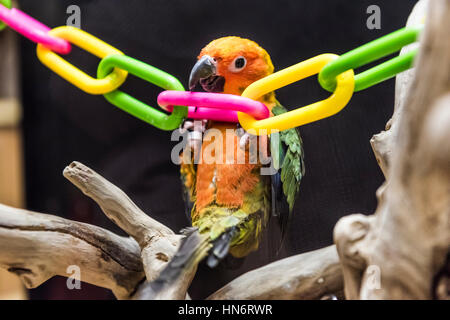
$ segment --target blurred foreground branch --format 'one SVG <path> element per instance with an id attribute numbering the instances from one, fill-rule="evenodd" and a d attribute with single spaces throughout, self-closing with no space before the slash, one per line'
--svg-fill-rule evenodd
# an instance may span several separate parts
<path id="1" fill-rule="evenodd" d="M 420 52 L 416 62 L 415 70 L 401 76 L 397 81 L 397 97 L 395 113 L 388 126 L 389 130 L 377 136 L 372 140 L 375 153 L 387 177 L 386 183 L 378 190 L 379 204 L 374 216 L 352 215 L 341 219 L 335 227 L 335 239 L 343 269 L 346 297 L 350 299 L 424 299 L 437 298 L 448 299 L 449 285 L 450 211 L 450 44 L 448 37 L 450 30 L 450 2 L 446 0 L 434 0 L 429 2 L 426 28 L 422 36 Z M 427 1 L 422 1 L 417 4 L 408 24 L 416 24 L 423 18 Z"/>

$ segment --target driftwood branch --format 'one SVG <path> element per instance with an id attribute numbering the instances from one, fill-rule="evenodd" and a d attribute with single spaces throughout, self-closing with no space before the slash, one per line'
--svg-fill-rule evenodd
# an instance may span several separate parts
<path id="1" fill-rule="evenodd" d="M 143 263 L 146 276 L 148 281 L 154 280 L 172 257 L 175 253 L 183 236 L 176 234 L 167 227 L 148 216 L 134 204 L 124 192 L 91 169 L 78 162 L 74 162 L 63 171 L 64 176 L 80 189 L 83 193 L 93 199 L 101 208 L 107 217 L 131 236 L 138 242 L 141 249 L 141 258 Z M 139 288 L 134 299 L 184 299 L 190 284 L 195 274 L 196 268 L 186 273 L 181 279 L 165 290 L 161 292 L 155 297 L 147 283 L 142 284 Z"/>
<path id="2" fill-rule="evenodd" d="M 155 296 L 149 284 L 159 273 L 176 251 L 182 237 L 143 213 L 121 190 L 91 169 L 75 161 L 64 170 L 64 176 L 98 204 L 109 218 L 133 238 L 121 237 L 101 228 L 48 215 L 21 210 L 0 205 L 0 266 L 18 274 L 27 287 L 34 288 L 55 275 L 68 276 L 67 267 L 75 264 L 81 268 L 81 280 L 92 284 L 111 289 L 119 299 L 185 299 L 196 268 L 189 269 L 172 285 Z M 209 299 L 275 299 L 282 298 L 317 299 L 330 294 L 339 295 L 343 287 L 341 274 L 335 247 L 327 248 L 281 260 L 243 275 L 212 295 Z"/>
<path id="3" fill-rule="evenodd" d="M 118 188 L 90 169 L 80 163 L 74 162 L 64 170 L 64 176 L 73 183 L 88 196 L 95 200 L 110 219 L 134 238 L 140 244 L 142 251 L 141 255 L 148 281 L 153 280 L 174 254 L 182 237 L 173 233 L 170 229 L 149 217 L 144 213 Z M 297 256 L 275 263 L 254 271 L 242 277 L 242 284 L 248 287 L 248 276 L 253 277 L 254 274 L 260 274 L 265 278 L 272 277 L 276 279 L 284 278 L 284 282 L 274 281 L 269 284 L 266 280 L 265 292 L 260 288 L 247 289 L 248 298 L 259 295 L 261 299 L 266 294 L 268 298 L 278 298 L 273 295 L 267 295 L 268 292 L 285 292 L 284 297 L 292 297 L 319 298 L 324 295 L 337 292 L 342 289 L 342 279 L 339 269 L 336 252 L 334 246 L 323 251 L 319 251 Z M 196 267 L 185 272 L 178 281 L 157 296 L 146 283 L 141 285 L 133 298 L 138 299 L 184 299 L 195 272 Z M 214 299 L 222 299 L 231 298 L 235 293 L 238 298 L 244 298 L 243 293 L 239 293 L 234 289 L 230 290 L 226 287 L 209 298 Z M 312 265 L 304 263 L 298 266 L 298 271 L 294 273 L 284 272 L 279 272 L 283 266 L 288 270 L 293 270 L 297 262 L 306 258 Z M 241 279 L 231 282 L 229 288 L 233 288 L 235 284 L 239 285 Z M 314 290 L 311 286 L 317 279 L 319 286 Z M 224 291 L 232 291 L 227 295 L 223 295 Z M 280 284 L 285 283 L 284 289 Z"/>
<path id="4" fill-rule="evenodd" d="M 171 230 L 143 213 L 129 198 L 124 192 L 89 168 L 78 162 L 74 162 L 63 171 L 64 176 L 98 204 L 109 218 L 133 238 L 122 237 L 98 227 L 64 219 L 54 216 L 22 210 L 0 205 L 0 266 L 18 275 L 28 288 L 34 288 L 55 275 L 69 276 L 67 268 L 72 265 L 80 267 L 82 281 L 111 289 L 118 298 L 151 299 L 184 299 L 196 269 L 189 270 L 180 280 L 156 296 L 149 289 L 148 283 L 155 279 L 176 251 L 182 236 L 174 234 Z"/>
<path id="5" fill-rule="evenodd" d="M 145 264 L 147 271 L 154 271 L 159 269 L 168 259 L 167 253 L 174 252 L 178 244 L 179 237 L 175 237 L 173 231 L 148 216 L 134 204 L 124 192 L 91 169 L 78 162 L 74 162 L 65 168 L 63 175 L 76 186 L 86 195 L 91 198 L 97 203 L 108 218 L 137 241 L 142 250 L 146 249 L 151 245 L 155 248 L 157 244 L 163 248 L 160 251 L 156 250 L 150 262 Z M 148 272 L 147 276 L 151 279 L 155 277 L 154 273 Z M 173 241 L 169 242 L 165 241 L 173 236 Z M 161 261 L 160 265 L 155 265 L 156 261 Z"/>
<path id="6" fill-rule="evenodd" d="M 68 220 L 55 216 L 28 211 L 0 205 L 0 266 L 19 276 L 27 288 L 35 288 L 53 276 L 70 276 L 69 266 L 78 266 L 81 271 L 80 276 L 81 280 L 95 285 L 111 289 L 118 298 L 125 299 L 135 292 L 138 285 L 145 276 L 143 271 L 138 244 L 132 239 L 119 236 L 111 232 L 95 226 Z"/>
<path id="7" fill-rule="evenodd" d="M 421 42 L 421 47 L 414 72 L 404 75 L 397 82 L 397 94 L 396 109 L 390 124 L 391 133 L 379 135 L 372 142 L 376 154 L 387 177 L 387 182 L 378 190 L 379 204 L 374 216 L 353 215 L 341 219 L 335 228 L 335 239 L 343 269 L 346 296 L 350 299 L 413 299 L 448 298 L 448 287 L 442 289 L 441 285 L 448 286 L 448 254 L 450 246 L 450 44 L 448 37 L 450 30 L 450 4 L 448 0 L 429 1 L 425 29 Z M 410 23 L 417 21 L 426 9 L 426 1 L 422 1 L 415 8 Z"/>
<path id="8" fill-rule="evenodd" d="M 343 289 L 343 280 L 339 260 L 335 246 L 331 246 L 322 249 L 294 256 L 277 261 L 258 269 L 249 272 L 237 278 L 210 296 L 208 299 L 215 300 L 249 300 L 292 299 L 319 299 L 331 295 L 340 296 Z"/>

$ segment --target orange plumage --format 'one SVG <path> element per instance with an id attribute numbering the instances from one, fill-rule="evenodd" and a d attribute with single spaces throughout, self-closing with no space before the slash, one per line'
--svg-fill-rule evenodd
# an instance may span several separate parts
<path id="1" fill-rule="evenodd" d="M 196 191 L 197 197 L 195 214 L 199 212 L 208 205 L 214 202 L 219 205 L 233 208 L 242 206 L 244 201 L 244 195 L 252 190 L 258 181 L 258 177 L 253 171 L 260 168 L 260 164 L 250 164 L 248 152 L 239 148 L 239 140 L 237 136 L 233 135 L 229 144 L 224 138 L 221 142 L 213 140 L 209 141 L 208 131 L 207 133 L 202 148 L 203 159 L 209 156 L 205 151 L 208 147 L 213 147 L 215 152 L 215 163 L 211 164 L 203 163 L 198 165 Z M 232 125 L 220 123 L 214 123 L 213 128 L 218 129 L 222 137 L 226 137 L 226 129 L 232 128 Z M 227 156 L 232 157 L 234 164 L 221 163 L 226 161 Z M 241 164 L 236 163 L 238 158 L 244 159 L 245 163 Z M 215 148 L 220 143 L 221 147 Z"/>

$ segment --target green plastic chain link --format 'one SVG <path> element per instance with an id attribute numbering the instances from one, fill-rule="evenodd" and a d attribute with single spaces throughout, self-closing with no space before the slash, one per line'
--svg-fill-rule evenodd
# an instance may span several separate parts
<path id="1" fill-rule="evenodd" d="M 1 4 L 8 8 L 9 9 L 11 9 L 12 5 L 12 1 L 10 0 L 0 0 L 0 4 Z M 4 30 L 5 29 L 7 25 L 3 22 L 0 21 L 0 31 Z"/>
<path id="2" fill-rule="evenodd" d="M 185 106 L 175 106 L 171 116 L 150 106 L 119 90 L 115 91 L 103 95 L 112 104 L 138 118 L 162 130 L 173 130 L 178 128 L 187 115 L 189 109 Z M 114 67 L 124 70 L 140 78 L 166 90 L 184 91 L 185 90 L 179 80 L 167 73 L 145 63 L 124 55 L 109 55 L 100 62 L 97 73 L 99 80 L 110 74 Z"/>
<path id="3" fill-rule="evenodd" d="M 318 76 L 319 82 L 323 88 L 330 92 L 334 91 L 336 87 L 336 76 L 346 71 L 360 67 L 396 52 L 402 49 L 406 45 L 416 42 L 423 26 L 418 27 L 403 28 L 366 44 L 344 54 L 324 67 Z M 406 70 L 412 67 L 414 58 L 418 50 L 413 50 L 403 55 L 394 58 L 359 74 L 355 75 L 355 92 L 365 89 L 393 77 L 397 74 Z"/>

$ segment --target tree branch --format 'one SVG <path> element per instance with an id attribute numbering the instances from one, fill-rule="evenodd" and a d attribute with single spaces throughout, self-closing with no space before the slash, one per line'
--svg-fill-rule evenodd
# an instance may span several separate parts
<path id="1" fill-rule="evenodd" d="M 119 236 L 111 232 L 98 227 L 53 216 L 0 205 L 0 266 L 19 276 L 27 288 L 34 288 L 56 275 L 69 276 L 67 268 L 72 265 L 80 267 L 82 281 L 106 288 L 111 289 L 116 296 L 121 299 L 127 298 L 135 291 L 138 284 L 145 277 L 139 254 L 139 247 L 133 239 Z"/>
<path id="2" fill-rule="evenodd" d="M 80 189 L 83 193 L 91 198 L 100 206 L 107 217 L 131 236 L 139 243 L 141 250 L 141 256 L 148 282 L 154 280 L 176 252 L 177 249 L 183 236 L 175 234 L 172 230 L 148 216 L 134 204 L 124 192 L 91 169 L 78 162 L 74 162 L 66 167 L 63 173 L 65 177 Z M 176 282 L 157 296 L 154 296 L 147 283 L 143 283 L 139 288 L 135 298 L 142 299 L 183 299 L 195 274 L 196 268 L 189 270 Z"/>
<path id="3" fill-rule="evenodd" d="M 253 300 L 280 299 L 319 299 L 327 295 L 332 295 L 340 296 L 343 288 L 343 280 L 338 256 L 334 245 L 319 250 L 297 255 L 277 261 L 265 266 L 247 273 L 237 278 L 210 296 L 208 299 L 213 300 Z"/>

